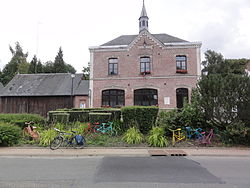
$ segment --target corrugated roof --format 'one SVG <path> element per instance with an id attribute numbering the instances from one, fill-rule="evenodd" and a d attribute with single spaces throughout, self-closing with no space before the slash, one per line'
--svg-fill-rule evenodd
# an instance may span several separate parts
<path id="1" fill-rule="evenodd" d="M 50 74 L 17 74 L 6 86 L 1 93 L 1 96 L 67 96 L 71 95 L 72 82 L 71 73 L 52 73 Z M 82 80 L 82 74 L 76 74 L 73 80 L 73 95 L 88 95 L 89 84 L 88 80 Z"/>
<path id="2" fill-rule="evenodd" d="M 139 35 L 122 35 L 106 43 L 101 45 L 102 46 L 107 46 L 124 45 L 128 45 Z M 155 38 L 164 44 L 164 43 L 185 42 L 189 42 L 182 39 L 166 34 L 152 34 Z"/>

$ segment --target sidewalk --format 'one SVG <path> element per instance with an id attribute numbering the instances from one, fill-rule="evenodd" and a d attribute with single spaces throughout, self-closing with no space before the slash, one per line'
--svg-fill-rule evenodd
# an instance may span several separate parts
<path id="1" fill-rule="evenodd" d="M 35 148 L 9 147 L 0 148 L 0 156 L 16 156 L 39 157 L 70 157 L 93 156 L 145 156 L 176 156 L 231 156 L 235 156 L 250 157 L 250 148 L 208 148 L 152 148 L 148 147 L 142 148 L 112 148 L 106 147 L 108 148 L 103 148 L 87 147 L 83 149 L 65 149 L 51 150 L 48 148 Z"/>

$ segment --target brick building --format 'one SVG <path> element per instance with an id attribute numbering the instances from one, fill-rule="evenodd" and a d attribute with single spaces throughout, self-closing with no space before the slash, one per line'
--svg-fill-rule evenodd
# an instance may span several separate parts
<path id="1" fill-rule="evenodd" d="M 196 85 L 198 79 L 201 73 L 200 66 L 200 54 L 201 42 L 191 42 L 166 34 L 151 34 L 148 29 L 149 22 L 144 3 L 139 20 L 139 34 L 135 35 L 123 35 L 97 47 L 90 47 L 90 94 L 89 98 L 91 107 L 111 106 L 109 107 L 123 106 L 142 105 L 146 106 L 153 105 L 157 105 L 163 109 L 171 109 L 183 106 L 184 98 L 190 99 L 191 91 Z"/>

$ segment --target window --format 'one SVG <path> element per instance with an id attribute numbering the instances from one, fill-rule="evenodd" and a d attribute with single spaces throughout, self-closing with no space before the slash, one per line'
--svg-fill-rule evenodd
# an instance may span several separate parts
<path id="1" fill-rule="evenodd" d="M 120 106 L 124 106 L 125 104 L 125 99 L 124 92 L 125 94 L 124 90 L 120 90 L 112 89 L 110 90 L 106 90 L 102 91 L 102 106 L 115 107 Z"/>
<path id="2" fill-rule="evenodd" d="M 148 57 L 141 57 L 140 60 L 140 70 L 141 74 L 146 75 L 146 74 L 150 74 L 150 58 Z"/>
<path id="3" fill-rule="evenodd" d="M 187 73 L 187 60 L 186 56 L 176 56 L 176 72 L 179 73 Z"/>
<path id="4" fill-rule="evenodd" d="M 150 106 L 157 105 L 158 103 L 158 97 L 157 90 L 155 89 L 139 89 L 134 91 L 134 105 L 146 106 Z"/>
<path id="5" fill-rule="evenodd" d="M 188 101 L 188 89 L 186 88 L 180 88 L 176 89 L 176 94 L 177 108 L 182 108 L 184 105 L 185 100 Z"/>
<path id="6" fill-rule="evenodd" d="M 108 64 L 108 74 L 111 75 L 117 75 L 118 73 L 118 59 L 116 58 L 110 58 Z"/>

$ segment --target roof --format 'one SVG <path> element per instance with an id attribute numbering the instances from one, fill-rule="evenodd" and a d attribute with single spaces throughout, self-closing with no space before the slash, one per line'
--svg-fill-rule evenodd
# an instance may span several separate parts
<path id="1" fill-rule="evenodd" d="M 71 94 L 72 82 L 72 78 L 70 73 L 53 73 L 49 74 L 17 74 L 6 86 L 1 93 L 1 96 L 70 96 Z M 89 87 L 89 81 L 82 79 L 83 74 L 75 74 L 75 78 L 73 78 L 73 95 L 88 95 Z"/>
<path id="2" fill-rule="evenodd" d="M 143 0 L 143 5 L 140 17 L 147 17 L 147 15 L 145 5 Z"/>
<path id="3" fill-rule="evenodd" d="M 139 35 L 122 35 L 106 43 L 101 45 L 102 46 L 109 46 L 124 45 L 128 45 Z M 152 34 L 155 38 L 164 44 L 165 43 L 172 43 L 189 42 L 182 39 L 166 34 Z"/>
<path id="4" fill-rule="evenodd" d="M 1 92 L 4 88 L 3 84 L 0 82 L 0 94 Z"/>

